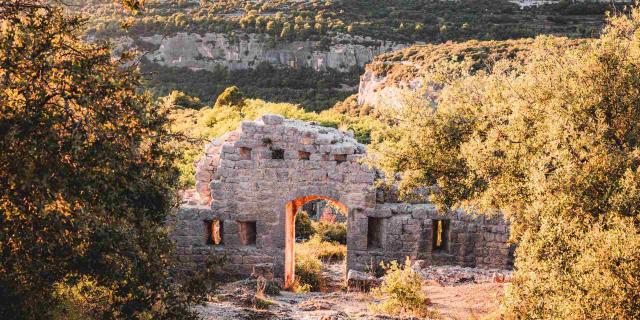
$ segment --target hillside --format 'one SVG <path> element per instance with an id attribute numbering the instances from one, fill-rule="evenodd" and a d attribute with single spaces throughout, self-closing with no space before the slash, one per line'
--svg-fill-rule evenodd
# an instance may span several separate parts
<path id="1" fill-rule="evenodd" d="M 90 18 L 86 34 L 90 40 L 110 39 L 121 49 L 135 49 L 146 54 L 141 59 L 141 68 L 148 76 L 148 87 L 159 97 L 178 89 L 209 103 L 227 86 L 237 85 L 250 96 L 271 101 L 300 103 L 308 110 L 322 110 L 356 92 L 359 78 L 365 65 L 373 60 L 375 56 L 417 44 L 435 44 L 449 41 L 518 39 L 543 34 L 564 35 L 572 38 L 597 36 L 603 22 L 603 14 L 611 5 L 596 3 L 557 3 L 534 7 L 524 7 L 506 0 L 413 1 L 354 1 L 305 1 L 289 0 L 267 1 L 225 0 L 220 1 L 156 0 L 147 1 L 143 12 L 135 14 L 123 10 L 111 0 L 77 1 L 79 6 L 73 8 Z"/>
<path id="2" fill-rule="evenodd" d="M 472 40 L 460 43 L 452 42 L 434 45 L 417 45 L 401 50 L 377 56 L 372 63 L 368 64 L 360 80 L 356 103 L 360 106 L 364 105 L 375 106 L 381 103 L 389 103 L 400 92 L 407 90 L 418 92 L 426 97 L 435 98 L 442 86 L 452 79 L 480 71 L 490 72 L 495 62 L 506 59 L 516 65 L 528 63 L 530 52 L 535 49 L 535 39 L 527 39 L 492 41 L 482 41 Z M 587 43 L 587 39 L 571 39 L 564 37 L 550 37 L 545 40 L 559 48 L 566 48 Z"/>

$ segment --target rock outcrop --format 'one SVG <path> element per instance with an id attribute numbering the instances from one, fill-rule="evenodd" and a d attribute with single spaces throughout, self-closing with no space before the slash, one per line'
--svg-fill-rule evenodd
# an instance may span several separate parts
<path id="1" fill-rule="evenodd" d="M 212 71 L 220 67 L 225 67 L 230 70 L 238 70 L 255 68 L 262 63 L 267 63 L 277 67 L 290 67 L 294 68 L 305 67 L 320 71 L 332 69 L 344 72 L 354 67 L 361 67 L 373 60 L 376 55 L 406 47 L 406 45 L 385 41 L 342 34 L 335 35 L 329 44 L 323 44 L 318 41 L 275 42 L 269 35 L 259 34 L 248 34 L 238 33 L 231 35 L 216 33 L 197 34 L 181 32 L 168 37 L 157 35 L 146 37 L 141 37 L 140 41 L 156 47 L 144 56 L 147 60 L 164 66 L 188 68 L 194 70 L 203 70 Z"/>
<path id="2" fill-rule="evenodd" d="M 440 79 L 443 75 L 448 78 L 474 73 L 478 70 L 489 70 L 496 61 L 507 58 L 515 63 L 526 63 L 530 53 L 534 48 L 535 39 L 521 39 L 519 40 L 491 41 L 481 41 L 473 40 L 461 43 L 450 42 L 437 45 L 416 45 L 397 51 L 379 55 L 371 63 L 366 66 L 364 73 L 361 77 L 358 92 L 358 105 L 366 104 L 375 107 L 381 104 L 392 105 L 399 101 L 398 96 L 407 91 L 417 92 L 427 98 L 435 100 L 443 86 Z M 545 40 L 560 47 L 570 47 L 582 44 L 590 40 L 571 40 L 559 37 Z"/>

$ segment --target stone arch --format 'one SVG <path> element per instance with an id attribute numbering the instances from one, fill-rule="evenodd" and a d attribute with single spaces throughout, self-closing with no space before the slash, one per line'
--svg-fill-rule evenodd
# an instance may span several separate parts
<path id="1" fill-rule="evenodd" d="M 287 216 L 287 206 L 292 206 L 301 201 L 305 202 L 311 199 L 330 199 L 350 209 L 358 208 L 362 210 L 375 207 L 376 192 L 374 187 L 375 171 L 358 161 L 365 156 L 365 147 L 356 141 L 352 134 L 335 129 L 273 115 L 267 115 L 255 121 L 243 121 L 237 130 L 228 133 L 205 146 L 205 153 L 198 163 L 196 173 L 198 204 L 208 210 L 208 220 L 223 221 L 225 243 L 224 248 L 209 248 L 205 250 L 225 250 L 231 261 L 230 268 L 244 274 L 251 274 L 251 268 L 257 264 L 272 264 L 274 273 L 284 279 L 286 269 L 292 266 L 286 255 L 291 250 L 287 245 L 288 228 L 293 215 Z M 243 223 L 252 223 L 249 231 L 255 229 L 256 245 L 250 246 L 243 245 L 242 236 Z"/>
<path id="2" fill-rule="evenodd" d="M 340 207 L 343 211 L 348 213 L 348 207 L 341 202 L 333 198 L 319 195 L 310 195 L 296 198 L 285 203 L 285 241 L 284 280 L 285 288 L 289 288 L 295 281 L 295 221 L 297 213 L 302 206 L 308 202 L 315 200 L 322 199 L 331 201 Z"/>

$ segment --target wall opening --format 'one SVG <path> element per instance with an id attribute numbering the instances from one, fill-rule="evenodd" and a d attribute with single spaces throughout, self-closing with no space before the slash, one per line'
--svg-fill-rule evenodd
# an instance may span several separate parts
<path id="1" fill-rule="evenodd" d="M 336 164 L 340 164 L 347 161 L 347 155 L 343 154 L 336 154 L 335 156 L 334 154 L 334 160 L 338 163 Z"/>
<path id="2" fill-rule="evenodd" d="M 310 160 L 310 156 L 311 154 L 310 152 L 300 151 L 298 152 L 299 156 L 299 159 L 302 160 Z"/>
<path id="3" fill-rule="evenodd" d="M 256 245 L 257 231 L 256 225 L 256 221 L 238 221 L 238 233 L 241 245 L 246 246 L 251 246 Z"/>
<path id="4" fill-rule="evenodd" d="M 449 228 L 450 220 L 446 219 L 434 219 L 432 225 L 433 232 L 432 249 L 433 252 L 444 252 L 448 251 L 448 240 Z"/>
<path id="5" fill-rule="evenodd" d="M 367 249 L 369 250 L 382 249 L 382 239 L 383 219 L 374 217 L 368 217 L 367 242 Z"/>
<path id="6" fill-rule="evenodd" d="M 284 158 L 284 150 L 282 149 L 272 149 L 272 159 L 281 160 L 285 159 Z"/>
<path id="7" fill-rule="evenodd" d="M 240 150 L 240 160 L 251 160 L 251 153 L 252 149 L 250 148 L 245 147 L 241 147 Z"/>
<path id="8" fill-rule="evenodd" d="M 210 245 L 219 245 L 223 244 L 223 222 L 219 220 L 204 220 L 205 227 L 206 244 Z"/>
<path id="9" fill-rule="evenodd" d="M 303 206 L 311 201 L 320 200 L 325 200 L 331 203 L 331 207 L 335 207 L 335 211 L 340 211 L 346 216 L 348 209 L 345 205 L 333 199 L 321 196 L 312 195 L 298 198 L 286 203 L 285 228 L 285 288 L 291 288 L 295 281 L 295 255 L 296 233 L 296 220 L 297 214 L 303 210 Z M 331 220 L 328 207 L 324 207 L 321 211 L 320 215 L 315 215 L 313 219 L 317 219 L 317 223 L 321 223 L 320 219 Z"/>

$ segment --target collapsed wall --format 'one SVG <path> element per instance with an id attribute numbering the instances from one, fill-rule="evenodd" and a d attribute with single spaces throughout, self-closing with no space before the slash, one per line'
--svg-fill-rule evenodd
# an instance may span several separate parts
<path id="1" fill-rule="evenodd" d="M 255 267 L 270 269 L 275 275 L 288 277 L 286 281 L 293 281 L 295 233 L 294 228 L 296 211 L 306 202 L 318 199 L 332 200 L 347 209 L 347 268 L 365 271 L 381 261 L 402 260 L 408 257 L 437 265 L 447 264 L 486 268 L 510 268 L 512 264 L 512 247 L 508 242 L 508 226 L 499 216 L 491 219 L 471 216 L 462 212 L 440 213 L 429 203 L 413 204 L 397 202 L 390 193 L 376 188 L 377 171 L 361 162 L 366 152 L 365 147 L 354 139 L 352 134 L 306 122 L 286 119 L 273 115 L 267 115 L 255 121 L 243 121 L 237 130 L 230 132 L 206 145 L 204 154 L 197 164 L 196 177 L 196 192 L 182 206 L 173 222 L 173 237 L 176 241 L 178 258 L 186 268 L 199 268 L 212 257 L 227 255 L 226 270 L 243 275 L 250 275 Z"/>

